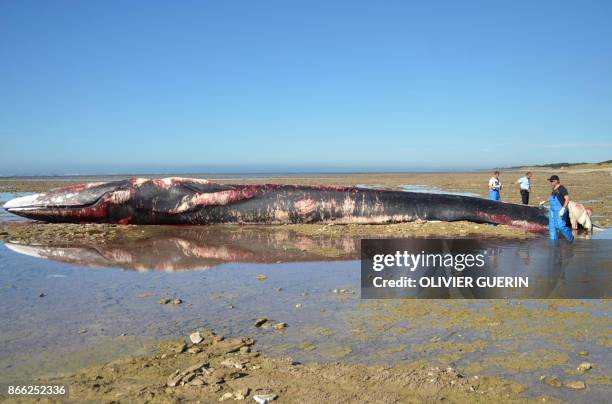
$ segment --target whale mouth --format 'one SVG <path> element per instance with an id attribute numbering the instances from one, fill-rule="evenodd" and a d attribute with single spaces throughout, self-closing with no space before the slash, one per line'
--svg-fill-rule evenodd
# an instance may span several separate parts
<path id="1" fill-rule="evenodd" d="M 62 209 L 81 208 L 91 206 L 97 203 L 102 197 L 108 193 L 116 190 L 122 186 L 123 182 L 117 182 L 113 183 L 95 183 L 53 190 L 43 193 L 39 193 L 15 198 L 10 200 L 2 206 L 7 211 L 18 215 L 30 212 L 41 211 L 52 209 Z"/>
<path id="2" fill-rule="evenodd" d="M 15 213 L 54 208 L 78 208 L 88 206 L 96 202 L 102 196 L 98 195 L 93 195 L 87 200 L 82 200 L 85 198 L 75 198 L 75 194 L 53 193 L 39 193 L 12 199 L 5 203 L 3 208 L 9 212 Z"/>
<path id="3" fill-rule="evenodd" d="M 12 199 L 7 202 L 2 207 L 9 212 L 16 212 L 36 209 L 44 206 L 38 203 L 40 199 L 44 194 L 34 194 Z"/>

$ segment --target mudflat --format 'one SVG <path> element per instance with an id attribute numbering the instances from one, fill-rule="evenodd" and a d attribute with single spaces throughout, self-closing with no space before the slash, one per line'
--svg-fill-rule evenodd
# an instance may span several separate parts
<path id="1" fill-rule="evenodd" d="M 202 327 L 198 331 L 203 341 L 194 344 L 188 335 L 196 330 L 186 327 L 173 331 L 184 338 L 146 344 L 145 354 L 140 343 L 117 358 L 116 350 L 100 346 L 100 357 L 79 371 L 53 369 L 56 377 L 41 379 L 70 385 L 70 399 L 125 402 L 206 402 L 252 400 L 254 396 L 270 395 L 278 402 L 433 402 L 515 402 L 577 400 L 583 392 L 598 388 L 596 397 L 603 396 L 611 383 L 609 373 L 599 365 L 608 362 L 611 337 L 609 316 L 610 300 L 589 303 L 566 300 L 531 301 L 527 302 L 483 301 L 481 306 L 465 302 L 423 300 L 367 302 L 367 316 L 357 312 L 345 314 L 352 341 L 380 341 L 380 352 L 370 353 L 377 365 L 368 365 L 349 358 L 353 348 L 344 342 L 329 344 L 336 332 L 316 323 L 299 326 L 303 342 L 285 341 L 295 324 L 282 326 L 267 319 L 247 333 L 244 329 L 226 338 Z M 306 250 L 313 260 L 356 259 L 355 240 L 364 237 L 487 237 L 507 239 L 528 239 L 538 236 L 507 226 L 491 226 L 466 222 L 415 222 L 389 225 L 330 225 L 308 224 L 277 226 L 207 226 L 207 232 L 229 234 L 226 246 L 248 233 L 276 241 L 273 250 L 296 255 L 303 261 Z M 51 224 L 29 222 L 0 222 L 0 241 L 31 245 L 73 247 L 85 244 L 124 258 L 120 247 L 155 240 L 162 236 L 183 247 L 181 233 L 194 231 L 188 227 Z M 218 182 L 353 185 L 391 189 L 418 188 L 467 193 L 486 197 L 489 173 L 432 173 L 338 174 L 244 178 L 222 178 Z M 595 223 L 607 227 L 612 219 L 612 176 L 609 169 L 594 168 L 576 170 L 534 170 L 531 205 L 547 199 L 551 187 L 545 178 L 557 173 L 573 199 L 593 209 Z M 86 177 L 68 181 L 0 179 L 0 192 L 38 192 L 92 180 Z M 522 170 L 502 172 L 502 200 L 519 204 L 519 189 L 511 183 L 524 174 Z M 434 326 L 443 337 L 429 336 L 408 345 L 388 345 L 393 335 L 417 333 L 424 327 Z M 316 351 L 329 360 L 300 362 L 285 355 L 296 350 L 305 354 Z M 333 289 L 336 304 L 354 304 L 356 298 L 346 289 Z M 221 251 L 229 262 L 237 260 L 230 250 L 217 248 L 215 260 Z M 258 352 L 258 338 L 265 340 L 276 347 Z M 533 339 L 555 343 L 556 351 L 534 343 Z M 577 370 L 583 361 L 595 366 L 595 371 Z M 534 383 L 544 387 L 534 394 L 528 386 Z M 529 354 L 522 351 L 523 344 L 537 350 Z M 202 324 L 214 323 L 215 319 L 202 317 Z M 274 254 L 263 262 L 279 262 Z M 399 355 L 413 359 L 387 360 Z M 268 334 L 261 334 L 262 326 L 270 328 Z M 202 248 L 188 250 L 203 255 Z M 230 304 L 233 313 L 242 309 Z M 112 344 L 121 344 L 123 340 L 117 337 Z M 595 348 L 583 349 L 587 341 Z M 265 275 L 257 280 L 264 286 Z"/>

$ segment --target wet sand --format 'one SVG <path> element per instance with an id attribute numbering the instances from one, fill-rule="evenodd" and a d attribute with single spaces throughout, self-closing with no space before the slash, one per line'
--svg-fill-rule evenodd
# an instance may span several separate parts
<path id="1" fill-rule="evenodd" d="M 227 393 L 243 393 L 248 388 L 247 401 L 255 394 L 275 393 L 279 402 L 349 401 L 376 402 L 425 402 L 445 400 L 451 402 L 497 402 L 556 401 L 550 396 L 529 394 L 521 383 L 490 374 L 525 374 L 532 380 L 535 373 L 545 377 L 539 382 L 553 389 L 566 391 L 572 402 L 580 392 L 571 382 L 586 381 L 586 386 L 599 386 L 601 392 L 612 383 L 608 374 L 599 372 L 581 373 L 574 371 L 582 360 L 600 363 L 608 360 L 611 337 L 609 318 L 584 313 L 584 307 L 609 314 L 609 299 L 593 303 L 565 300 L 521 302 L 488 301 L 481 306 L 462 301 L 418 301 L 383 301 L 370 303 L 371 316 L 348 316 L 353 341 L 380 339 L 383 366 L 369 366 L 344 360 L 350 354 L 351 346 L 342 344 L 323 348 L 317 340 L 327 334 L 322 327 L 301 330 L 312 342 L 305 341 L 297 348 L 283 342 L 283 331 L 274 331 L 278 348 L 263 355 L 245 351 L 258 348 L 245 337 L 223 340 L 202 329 L 205 341 L 194 348 L 175 341 L 151 345 L 149 353 L 81 370 L 55 380 L 71 384 L 71 399 L 134 402 L 217 401 Z M 420 222 L 392 225 L 295 225 L 271 227 L 231 226 L 229 231 L 263 233 L 284 240 L 302 236 L 329 239 L 348 237 L 498 237 L 516 239 L 535 237 L 525 231 L 504 226 L 487 226 L 467 222 L 447 223 Z M 74 242 L 115 245 L 146 240 L 170 230 L 163 227 L 26 223 L 0 223 L 0 240 L 34 244 L 67 244 Z M 405 184 L 435 186 L 449 191 L 470 192 L 485 196 L 488 173 L 447 174 L 388 174 L 326 175 L 296 178 L 278 177 L 235 182 L 265 182 L 348 185 L 375 185 L 393 189 Z M 594 221 L 606 226 L 612 213 L 612 177 L 608 171 L 576 172 L 560 174 L 573 197 L 582 201 L 604 217 Z M 447 332 L 407 346 L 388 344 L 390 334 L 415 333 L 424 322 Z M 40 192 L 68 182 L 3 181 L 0 191 Z M 319 351 L 340 363 L 298 363 L 281 357 L 296 348 L 304 352 Z M 343 246 L 331 243 L 316 249 L 317 259 L 351 258 Z M 546 198 L 549 186 L 545 180 L 553 171 L 535 172 L 533 202 Z M 195 363 L 204 365 L 185 374 L 186 386 L 168 386 L 169 379 Z M 544 340 L 556 340 L 561 348 L 555 352 L 532 343 L 534 333 Z M 505 189 L 501 198 L 518 203 L 518 191 Z M 585 340 L 601 348 L 583 355 Z M 507 182 L 520 176 L 519 172 L 501 175 Z M 337 297 L 339 302 L 356 299 L 348 295 Z M 393 355 L 413 360 L 388 361 Z M 532 350 L 531 356 L 520 349 L 525 344 Z M 479 333 L 486 334 L 493 339 L 478 338 Z M 194 329 L 183 329 L 185 337 Z M 240 363 L 242 370 L 236 367 L 227 363 Z M 481 353 L 479 360 L 472 357 L 473 353 Z M 464 330 L 456 337 L 457 328 Z M 310 248 L 305 244 L 297 250 Z"/>
<path id="2" fill-rule="evenodd" d="M 197 344 L 173 341 L 160 344 L 155 355 L 132 358 L 84 370 L 68 378 L 54 381 L 70 384 L 70 399 L 136 402 L 207 402 L 249 400 L 258 395 L 271 394 L 280 402 L 308 403 L 315 402 L 431 402 L 435 401 L 458 402 L 529 402 L 522 394 L 524 389 L 521 385 L 494 377 L 462 375 L 457 369 L 433 367 L 421 361 L 393 366 L 369 366 L 334 363 L 305 365 L 288 358 L 271 359 L 260 354 L 251 338 L 226 339 L 202 329 L 203 341 Z M 547 401 L 556 401 L 544 396 Z"/>

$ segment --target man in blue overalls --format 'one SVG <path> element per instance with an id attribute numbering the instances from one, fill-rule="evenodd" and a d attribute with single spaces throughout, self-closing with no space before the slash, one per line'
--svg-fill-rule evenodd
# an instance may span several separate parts
<path id="1" fill-rule="evenodd" d="M 569 202 L 569 197 L 567 189 L 561 184 L 558 175 L 553 175 L 548 179 L 552 186 L 552 192 L 549 198 L 549 202 L 550 206 L 549 211 L 549 234 L 551 240 L 558 240 L 558 231 L 560 231 L 564 238 L 569 241 L 572 242 L 574 238 L 570 228 L 567 226 L 568 216 L 567 206 Z"/>
<path id="2" fill-rule="evenodd" d="M 493 176 L 489 181 L 489 199 L 499 201 L 501 200 L 500 192 L 502 187 L 501 183 L 499 179 L 499 171 L 495 171 Z"/>

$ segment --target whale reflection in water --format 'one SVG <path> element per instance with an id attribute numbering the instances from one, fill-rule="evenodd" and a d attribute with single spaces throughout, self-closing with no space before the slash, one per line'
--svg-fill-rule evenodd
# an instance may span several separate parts
<path id="1" fill-rule="evenodd" d="M 171 227 L 166 231 L 139 240 L 101 243 L 95 242 L 74 242 L 39 244 L 6 243 L 7 248 L 21 254 L 80 266 L 101 268 L 111 267 L 142 271 L 182 271 L 205 270 L 226 263 L 275 263 L 344 260 L 354 260 L 359 258 L 359 239 L 350 237 L 332 238 L 298 235 L 288 232 L 256 231 L 238 231 L 234 229 L 227 229 L 220 227 L 199 228 Z"/>
<path id="2" fill-rule="evenodd" d="M 356 272 L 359 267 L 361 242 L 359 238 L 346 236 L 301 235 L 291 231 L 236 226 L 176 227 L 170 226 L 145 234 L 140 238 L 120 241 L 94 242 L 75 242 L 27 244 L 6 243 L 7 248 L 18 253 L 84 267 L 115 268 L 142 271 L 189 271 L 204 270 L 228 263 L 243 263 L 264 264 L 314 262 L 335 261 L 354 261 Z M 467 269 L 460 273 L 441 267 L 435 267 L 412 274 L 416 276 L 477 277 L 529 278 L 529 287 L 448 287 L 381 290 L 381 295 L 374 298 L 459 298 L 482 299 L 511 298 L 574 298 L 583 299 L 609 297 L 612 281 L 609 268 L 612 256 L 612 240 L 577 240 L 571 245 L 565 244 L 551 245 L 547 239 L 519 240 L 478 239 L 479 251 L 487 251 L 487 269 Z M 418 243 L 427 243 L 427 239 L 411 239 L 412 247 L 418 252 Z M 303 271 L 311 270 L 313 266 L 303 266 Z"/>

